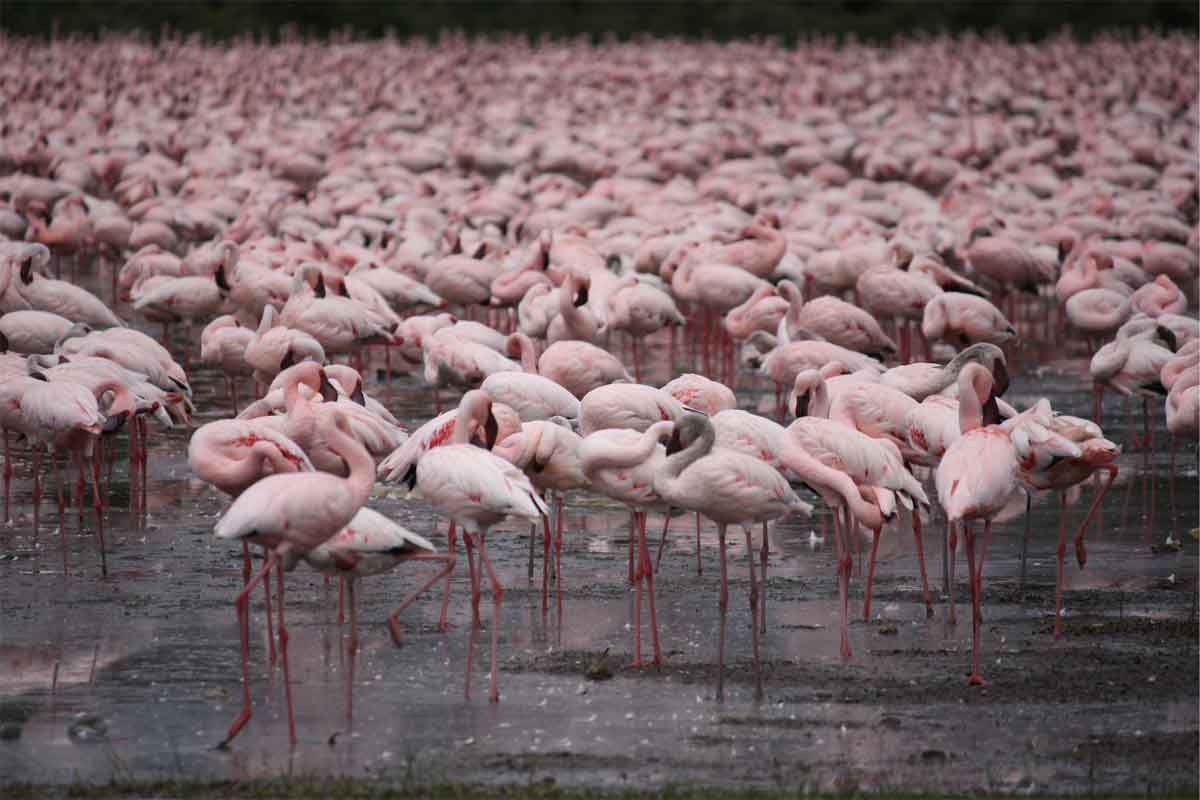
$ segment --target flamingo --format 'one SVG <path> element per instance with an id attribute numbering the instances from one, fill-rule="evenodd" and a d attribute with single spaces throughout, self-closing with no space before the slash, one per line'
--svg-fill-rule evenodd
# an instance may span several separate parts
<path id="1" fill-rule="evenodd" d="M 1057 490 L 1060 497 L 1060 518 L 1056 581 L 1056 609 L 1053 635 L 1056 640 L 1061 636 L 1062 587 L 1066 542 L 1066 490 L 1086 480 L 1097 472 L 1106 471 L 1109 478 L 1097 491 L 1074 538 L 1077 561 L 1082 569 L 1087 559 L 1083 538 L 1088 524 L 1120 471 L 1115 461 L 1120 452 L 1120 447 L 1104 438 L 1098 425 L 1090 421 L 1068 416 L 1053 416 L 1048 429 L 1037 424 L 1022 426 L 1011 434 L 1019 465 L 1018 478 L 1028 491 Z M 1023 560 L 1028 532 L 1028 525 L 1022 547 Z"/>
<path id="2" fill-rule="evenodd" d="M 777 337 L 782 342 L 791 341 L 793 329 L 801 329 L 817 335 L 830 343 L 883 360 L 897 352 L 896 344 L 884 332 L 874 317 L 860 307 L 831 296 L 824 296 L 805 302 L 799 288 L 790 281 L 784 280 L 779 285 L 780 294 L 791 303 L 788 313 L 779 324 Z"/>
<path id="3" fill-rule="evenodd" d="M 91 331 L 90 327 L 83 323 L 74 323 L 66 318 L 50 312 L 31 310 L 7 312 L 0 317 L 0 338 L 1 349 L 26 354 L 48 354 L 53 352 L 58 342 L 66 337 L 74 335 L 85 335 Z"/>
<path id="4" fill-rule="evenodd" d="M 664 505 L 654 488 L 655 476 L 666 457 L 662 442 L 674 431 L 674 421 L 664 420 L 648 425 L 644 431 L 620 428 L 609 428 L 594 431 L 585 436 L 578 451 L 581 468 L 593 489 L 629 507 L 631 511 L 629 557 L 629 580 L 635 584 L 633 668 L 643 666 L 641 655 L 641 625 L 642 583 L 646 581 L 653 651 L 652 665 L 662 664 L 662 655 L 658 632 L 653 576 L 654 569 L 650 562 L 645 531 L 645 514 Z M 637 552 L 635 569 L 635 548 Z"/>
<path id="5" fill-rule="evenodd" d="M 960 379 L 959 417 L 962 434 L 946 451 L 935 473 L 937 494 L 951 530 L 951 553 L 955 546 L 954 526 L 961 524 L 964 529 L 972 605 L 973 650 L 971 671 L 967 682 L 972 685 L 987 685 L 981 673 L 980 654 L 982 571 L 991 532 L 991 519 L 1005 507 L 1014 493 L 1019 491 L 1017 455 L 1009 431 L 998 425 L 983 426 L 983 405 L 979 402 L 976 385 L 988 386 L 992 375 L 976 365 L 968 365 Z M 976 540 L 970 524 L 979 518 L 985 522 L 976 562 Z"/>
<path id="6" fill-rule="evenodd" d="M 973 295 L 957 293 L 945 293 L 935 297 L 925 305 L 922 322 L 922 334 L 929 342 L 945 340 L 963 347 L 980 342 L 1001 345 L 1016 337 L 1016 330 L 1003 314 L 988 300 Z"/>
<path id="7" fill-rule="evenodd" d="M 486 552 L 486 536 L 490 528 L 507 517 L 513 516 L 535 522 L 547 514 L 547 509 L 524 474 L 510 463 L 487 451 L 468 444 L 476 413 L 464 414 L 460 412 L 455 422 L 451 443 L 426 450 L 402 479 L 411 490 L 416 489 L 437 510 L 463 528 L 468 541 L 468 560 L 472 559 L 470 543 L 479 549 L 480 568 L 473 570 L 473 607 L 480 592 L 480 573 L 486 568 L 493 586 L 493 616 L 491 624 L 491 643 L 490 702 L 498 702 L 497 667 L 498 638 L 501 621 L 500 612 L 503 590 Z M 467 668 L 464 696 L 469 698 L 471 657 L 477 624 L 472 623 L 469 634 Z M 475 395 L 468 403 L 472 413 L 486 397 Z M 452 572 L 455 556 L 451 547 L 446 574 Z"/>
<path id="8" fill-rule="evenodd" d="M 201 362 L 218 367 L 223 373 L 235 417 L 238 413 L 237 377 L 251 374 L 252 369 L 246 361 L 246 349 L 258 337 L 254 330 L 241 326 L 236 317 L 229 315 L 221 315 L 208 324 L 201 334 Z"/>
<path id="9" fill-rule="evenodd" d="M 278 580 L 278 632 L 288 714 L 289 741 L 294 746 L 296 740 L 288 655 L 288 636 L 284 618 L 284 576 L 304 554 L 330 539 L 350 522 L 366 502 L 374 482 L 375 468 L 371 456 L 351 434 L 349 420 L 344 414 L 336 413 L 331 418 L 333 429 L 325 433 L 333 448 L 349 467 L 349 476 L 345 478 L 320 472 L 301 472 L 266 476 L 243 491 L 217 523 L 213 531 L 219 539 L 239 539 L 268 548 L 267 562 L 242 588 L 235 600 L 241 631 L 242 654 L 243 706 L 219 746 L 225 749 L 250 719 L 252 712 L 249 667 L 248 601 L 251 590 L 275 569 Z"/>
<path id="10" fill-rule="evenodd" d="M 81 322 L 96 327 L 124 327 L 125 323 L 119 318 L 95 295 L 69 282 L 47 278 L 41 273 L 50 257 L 49 250 L 40 245 L 29 245 L 21 259 L 16 279 L 12 280 L 12 286 L 29 308 L 54 313 L 75 322 Z M 0 271 L 11 271 L 14 267 L 14 258 L 0 258 Z"/>
<path id="11" fill-rule="evenodd" d="M 728 598 L 726 558 L 726 529 L 729 524 L 742 525 L 745 535 L 751 582 L 750 603 L 757 700 L 763 697 L 762 677 L 758 651 L 759 620 L 758 587 L 754 567 L 751 524 L 771 521 L 794 512 L 810 515 L 813 508 L 799 498 L 778 471 L 757 459 L 733 450 L 714 449 L 716 434 L 713 424 L 705 413 L 687 412 L 679 419 L 676 430 L 683 449 L 666 458 L 654 476 L 654 491 L 673 506 L 703 514 L 717 523 L 720 554 L 721 576 L 717 700 L 723 702 L 724 643 L 725 621 Z M 643 526 L 642 545 L 645 549 Z"/>

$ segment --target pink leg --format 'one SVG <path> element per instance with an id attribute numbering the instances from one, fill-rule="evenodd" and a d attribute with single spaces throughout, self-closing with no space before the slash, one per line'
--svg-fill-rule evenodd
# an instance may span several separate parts
<path id="1" fill-rule="evenodd" d="M 480 625 L 479 607 L 481 598 L 481 589 L 480 578 L 478 574 L 479 566 L 476 559 L 474 537 L 469 533 L 464 531 L 464 542 L 468 563 L 469 577 L 472 588 L 472 623 L 475 627 Z"/>
<path id="2" fill-rule="evenodd" d="M 630 666 L 634 668 L 639 668 L 643 666 L 641 655 L 641 611 L 643 588 L 643 571 L 639 564 L 635 569 L 632 562 L 633 554 L 632 549 L 630 555 L 635 593 L 633 620 L 634 645 L 633 650 L 633 656 Z M 632 544 L 639 528 L 640 512 L 634 511 L 631 516 L 631 530 L 630 535 Z"/>
<path id="3" fill-rule="evenodd" d="M 702 575 L 701 548 L 700 536 L 701 532 L 701 515 L 697 512 L 695 516 L 696 524 L 696 554 L 697 576 Z"/>
<path id="4" fill-rule="evenodd" d="M 445 632 L 450 628 L 447 621 L 448 605 L 451 579 L 455 564 L 456 556 L 456 522 L 451 521 L 448 533 L 447 549 L 450 559 L 445 576 L 438 628 L 441 632 Z"/>
<path id="5" fill-rule="evenodd" d="M 926 566 L 924 557 L 920 514 L 918 509 L 914 507 L 912 514 L 914 536 L 922 586 L 922 593 L 926 608 L 927 617 L 932 617 L 933 613 L 932 600 L 928 580 Z"/>
<path id="6" fill-rule="evenodd" d="M 455 553 L 444 554 L 438 553 L 418 553 L 404 558 L 405 561 L 443 561 L 447 564 L 432 575 L 423 583 L 415 589 L 408 593 L 392 613 L 388 615 L 388 629 L 392 635 L 392 641 L 400 646 L 400 612 L 412 605 L 413 601 L 425 593 L 429 588 L 443 578 L 447 578 L 454 569 Z"/>
<path id="7" fill-rule="evenodd" d="M 753 660 L 755 672 L 756 688 L 756 701 L 761 701 L 764 695 L 763 688 L 761 666 L 759 654 L 759 632 L 758 628 L 759 612 L 759 589 L 755 569 L 755 557 L 750 530 L 748 527 L 744 529 L 748 559 L 750 579 L 750 601 Z"/>
<path id="8" fill-rule="evenodd" d="M 549 517 L 543 516 L 542 520 L 543 524 L 543 543 L 542 588 L 542 611 L 545 615 L 548 611 L 549 572 L 550 546 L 552 537 Z"/>
<path id="9" fill-rule="evenodd" d="M 8 428 L 0 428 L 0 433 L 4 433 L 4 521 L 6 525 L 12 521 L 12 452 L 8 447 Z"/>
<path id="10" fill-rule="evenodd" d="M 1074 538 L 1075 547 L 1078 564 L 1082 568 L 1086 565 L 1087 557 L 1083 539 L 1086 529 L 1099 507 L 1105 495 L 1111 487 L 1119 472 L 1119 467 L 1115 464 L 1110 464 L 1098 468 L 1109 472 L 1109 478 L 1098 491 L 1088 509 L 1087 513 Z"/>
<path id="11" fill-rule="evenodd" d="M 355 578 L 351 576 L 344 579 L 347 588 L 347 592 L 350 610 L 350 618 L 351 632 L 348 646 L 350 654 L 353 655 L 357 653 L 359 648 L 359 643 L 357 629 L 357 614 L 355 588 L 356 584 Z"/>
<path id="12" fill-rule="evenodd" d="M 468 634 L 466 673 L 464 685 L 464 698 L 470 700 L 470 687 L 474 649 L 476 634 L 480 625 L 477 609 L 473 615 Z M 474 551 L 473 534 L 468 531 L 464 530 L 464 544 L 467 550 L 467 556 L 470 569 L 470 578 L 472 597 L 478 597 L 480 593 L 479 570 L 474 569 Z"/>
<path id="13" fill-rule="evenodd" d="M 845 540 L 844 533 L 846 526 L 841 516 L 841 507 L 834 509 L 834 537 L 837 555 L 837 569 L 839 584 L 839 598 L 841 605 L 841 641 L 840 654 L 845 659 L 849 659 L 852 654 L 848 637 L 848 584 L 850 575 L 851 563 L 848 550 L 848 544 Z M 850 514 L 847 510 L 846 514 L 847 520 Z"/>
<path id="14" fill-rule="evenodd" d="M 655 566 L 656 570 L 660 567 L 661 559 L 663 553 L 668 532 L 671 520 L 671 515 L 668 513 L 664 515 L 664 523 L 655 562 Z"/>
<path id="15" fill-rule="evenodd" d="M 100 469 L 99 462 L 100 454 L 98 449 L 91 457 L 93 489 L 93 504 L 95 516 L 97 545 L 100 553 L 102 570 L 102 576 L 107 578 L 107 564 L 103 522 L 103 502 L 100 490 Z"/>
<path id="16" fill-rule="evenodd" d="M 632 585 L 635 581 L 635 573 L 634 554 L 636 534 L 636 516 L 637 512 L 631 511 L 630 520 L 630 526 L 628 550 L 628 576 L 627 580 Z"/>
<path id="17" fill-rule="evenodd" d="M 235 607 L 237 612 L 241 637 L 242 661 L 243 707 L 231 724 L 224 740 L 218 745 L 218 749 L 227 749 L 229 744 L 249 720 L 252 714 L 252 705 L 250 691 L 249 658 L 249 595 L 258 583 L 263 582 L 269 572 L 277 563 L 277 557 L 273 551 L 268 554 L 267 561 L 259 572 L 244 586 L 235 598 Z"/>
<path id="18" fill-rule="evenodd" d="M 345 620 L 344 607 L 344 600 L 346 579 L 342 576 L 338 576 L 337 620 L 338 625 L 343 625 Z"/>
<path id="19" fill-rule="evenodd" d="M 267 632 L 268 658 L 269 664 L 274 665 L 277 657 L 275 639 L 271 596 L 269 584 L 269 578 L 264 583 L 264 604 Z M 263 547 L 264 555 L 269 557 L 270 553 L 267 547 Z"/>
<path id="20" fill-rule="evenodd" d="M 479 556 L 483 565 L 486 569 L 492 584 L 493 594 L 493 618 L 491 622 L 491 659 L 490 702 L 498 702 L 499 698 L 497 683 L 497 669 L 498 635 L 501 622 L 501 605 L 503 593 L 503 588 L 498 580 L 486 551 L 486 543 L 483 534 L 476 534 L 479 550 Z"/>
<path id="21" fill-rule="evenodd" d="M 243 587 L 249 582 L 252 572 L 251 565 L 251 559 L 249 549 L 249 545 L 247 541 L 243 539 L 242 544 L 243 570 L 242 568 Z"/>
<path id="22" fill-rule="evenodd" d="M 40 523 L 39 517 L 40 503 L 42 496 L 42 490 L 40 476 L 40 465 L 41 457 L 40 448 L 35 444 L 31 444 L 34 485 L 32 498 L 33 502 L 33 528 L 35 537 L 39 531 Z"/>
<path id="23" fill-rule="evenodd" d="M 980 582 L 976 579 L 975 538 L 971 523 L 964 523 L 965 547 L 968 568 L 972 607 L 972 633 L 973 641 L 972 664 L 972 671 L 968 679 L 970 685 L 987 685 L 980 672 L 980 643 L 981 637 Z M 990 523 L 985 522 L 985 527 Z"/>
<path id="24" fill-rule="evenodd" d="M 1064 574 L 1064 564 L 1066 548 L 1066 492 L 1059 492 L 1060 504 L 1060 519 L 1058 543 L 1056 551 L 1056 579 L 1055 602 L 1055 619 L 1053 631 L 1053 639 L 1058 640 L 1061 636 L 1062 587 Z"/>
<path id="25" fill-rule="evenodd" d="M 955 586 L 955 565 L 957 545 L 957 529 L 955 525 L 947 521 L 948 533 L 949 565 L 949 579 L 947 595 L 949 608 L 948 617 L 948 622 L 952 625 L 956 624 L 956 613 L 954 596 Z"/>
<path id="26" fill-rule="evenodd" d="M 288 656 L 288 644 L 289 636 L 285 624 L 285 605 L 284 576 L 282 571 L 277 570 L 276 575 L 278 583 L 278 627 L 279 645 L 284 677 L 284 685 L 288 719 L 289 744 L 294 747 L 296 743 L 295 726 Z"/>
<path id="27" fill-rule="evenodd" d="M 765 634 L 767 627 L 767 616 L 766 609 L 768 570 L 769 553 L 768 526 L 766 522 L 762 522 L 762 539 L 760 556 L 761 560 L 761 584 L 762 588 L 760 600 L 761 622 L 761 633 Z"/>
<path id="28" fill-rule="evenodd" d="M 872 531 L 872 543 L 869 555 L 869 563 L 864 596 L 863 616 L 865 620 L 869 620 L 874 575 L 878 545 L 881 537 L 881 529 L 876 529 Z"/>
<path id="29" fill-rule="evenodd" d="M 654 583 L 654 570 L 650 561 L 646 533 L 646 512 L 642 512 L 639 516 L 639 537 L 641 566 L 647 586 L 653 654 L 653 665 L 660 666 L 663 662 L 657 623 Z"/>
<path id="30" fill-rule="evenodd" d="M 719 600 L 720 619 L 719 626 L 718 661 L 717 686 L 716 698 L 718 702 L 723 702 L 724 698 L 723 681 L 726 619 L 728 599 L 726 551 L 726 526 L 718 523 L 718 531 L 720 559 L 721 586 Z"/>

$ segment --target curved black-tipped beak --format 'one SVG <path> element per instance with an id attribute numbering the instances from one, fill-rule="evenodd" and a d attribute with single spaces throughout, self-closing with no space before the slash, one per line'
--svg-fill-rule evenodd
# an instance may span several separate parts
<path id="1" fill-rule="evenodd" d="M 997 360 L 994 365 L 993 370 L 993 375 L 994 387 L 993 392 L 994 396 L 1003 396 L 1009 387 L 1010 381 L 1010 377 L 1005 362 L 1001 360 Z"/>
<path id="2" fill-rule="evenodd" d="M 351 394 L 351 400 L 360 405 L 365 407 L 366 403 L 365 395 L 363 391 L 361 378 L 356 384 L 355 388 Z"/>
<path id="3" fill-rule="evenodd" d="M 231 288 L 227 281 L 224 269 L 224 265 L 223 264 L 218 267 L 214 276 L 215 282 L 219 289 L 223 292 L 230 292 Z"/>
<path id="4" fill-rule="evenodd" d="M 314 290 L 315 293 L 318 298 L 323 298 L 326 296 L 327 292 L 323 274 L 318 274 L 317 281 Z"/>
<path id="5" fill-rule="evenodd" d="M 486 449 L 491 450 L 495 445 L 498 434 L 498 422 L 489 406 L 487 418 L 485 422 L 484 429 Z"/>
<path id="6" fill-rule="evenodd" d="M 796 397 L 797 398 L 794 411 L 795 415 L 798 419 L 807 416 L 809 401 L 807 394 Z"/>
<path id="7" fill-rule="evenodd" d="M 329 380 L 324 370 L 320 370 L 320 382 L 319 391 L 324 402 L 336 402 L 338 399 L 338 394 L 335 388 Z"/>
<path id="8" fill-rule="evenodd" d="M 105 434 L 110 434 L 119 431 L 123 426 L 128 416 L 128 412 L 122 412 L 106 417 L 101 431 Z"/>

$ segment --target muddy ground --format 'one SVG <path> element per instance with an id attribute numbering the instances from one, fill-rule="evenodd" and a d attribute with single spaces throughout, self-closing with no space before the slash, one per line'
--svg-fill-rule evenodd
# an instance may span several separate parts
<path id="1" fill-rule="evenodd" d="M 435 630 L 439 599 L 432 593 L 404 613 L 405 641 L 395 647 L 382 620 L 428 566 L 411 565 L 360 584 L 362 651 L 351 660 L 336 615 L 336 588 L 301 566 L 288 577 L 288 612 L 299 746 L 288 750 L 280 671 L 268 665 L 260 602 L 252 622 L 254 718 L 228 752 L 213 749 L 240 704 L 239 652 L 231 597 L 240 583 L 239 553 L 210 534 L 227 501 L 187 475 L 185 429 L 152 439 L 148 513 L 130 514 L 124 462 L 117 465 L 108 517 L 109 577 L 102 580 L 87 516 L 66 510 L 70 572 L 64 575 L 55 507 L 45 503 L 40 532 L 31 530 L 29 462 L 18 456 L 13 525 L 0 530 L 0 781 L 13 795 L 73 787 L 133 786 L 133 794 L 176 794 L 194 781 L 347 777 L 366 787 L 523 786 L 641 790 L 670 786 L 850 792 L 1196 793 L 1199 725 L 1196 610 L 1198 497 L 1195 444 L 1181 448 L 1173 475 L 1158 407 L 1153 458 L 1127 447 L 1120 475 L 1088 537 L 1090 561 L 1082 571 L 1067 551 L 1064 637 L 1052 640 L 1057 501 L 1035 497 L 1029 579 L 1017 584 L 1021 514 L 996 527 L 984 574 L 984 688 L 966 686 L 971 636 L 964 566 L 958 567 L 958 625 L 950 625 L 942 597 L 927 620 L 908 532 L 891 530 L 884 540 L 871 620 L 862 622 L 862 578 L 851 583 L 851 661 L 838 656 L 838 613 L 827 509 L 773 526 L 763 659 L 767 699 L 755 703 L 744 539 L 732 535 L 725 703 L 716 703 L 717 553 L 715 528 L 702 531 L 703 575 L 697 575 L 691 518 L 675 519 L 656 584 L 666 666 L 630 669 L 632 592 L 625 583 L 626 513 L 606 500 L 580 496 L 567 504 L 561 610 L 541 611 L 540 574 L 530 583 L 526 570 L 528 531 L 512 524 L 495 531 L 489 548 L 506 590 L 501 613 L 499 704 L 486 702 L 491 600 L 485 592 L 469 701 L 462 697 L 469 614 L 464 568 L 455 576 L 449 634 Z M 1021 405 L 1045 393 L 1063 410 L 1086 414 L 1090 401 L 1082 360 L 1029 352 L 1009 397 Z M 444 544 L 444 527 L 426 508 L 381 487 L 371 505 Z M 429 392 L 407 376 L 373 388 L 411 424 L 428 418 Z M 197 372 L 199 422 L 222 416 L 216 375 Z M 1128 445 L 1140 423 L 1111 401 L 1104 416 L 1109 435 Z M 932 582 L 941 589 L 940 524 L 929 520 L 926 541 Z M 745 408 L 768 402 L 767 386 L 749 379 L 738 391 Z M 1092 495 L 1089 485 L 1068 509 L 1076 525 Z M 347 686 L 353 689 L 353 719 L 347 720 Z"/>

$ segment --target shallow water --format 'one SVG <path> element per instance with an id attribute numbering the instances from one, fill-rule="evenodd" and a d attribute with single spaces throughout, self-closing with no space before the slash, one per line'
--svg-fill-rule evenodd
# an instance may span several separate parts
<path id="1" fill-rule="evenodd" d="M 1181 447 L 1171 475 L 1160 403 L 1155 402 L 1155 450 L 1127 447 L 1118 477 L 1087 537 L 1089 561 L 1080 571 L 1069 548 L 1065 582 L 1066 636 L 1051 639 L 1058 502 L 1048 496 L 1034 498 L 1028 586 L 1016 589 L 1022 511 L 995 528 L 985 568 L 984 690 L 965 686 L 971 645 L 967 588 L 958 569 L 959 625 L 948 625 L 944 601 L 925 619 L 911 537 L 905 530 L 884 534 L 871 622 L 861 621 L 862 578 L 851 581 L 851 662 L 838 657 L 838 608 L 828 510 L 772 526 L 764 659 L 766 702 L 754 702 L 745 544 L 741 531 L 730 531 L 726 700 L 715 702 L 718 566 L 716 530 L 705 522 L 701 536 L 703 575 L 696 575 L 693 518 L 675 519 L 656 580 L 665 669 L 629 669 L 633 594 L 625 582 L 628 515 L 599 497 L 572 497 L 567 504 L 560 607 L 541 612 L 540 575 L 527 579 L 528 530 L 503 524 L 490 536 L 489 551 L 505 589 L 500 636 L 500 704 L 486 702 L 492 604 L 485 584 L 470 700 L 462 697 L 469 611 L 465 563 L 455 575 L 450 634 L 436 632 L 439 592 L 431 592 L 403 613 L 404 642 L 394 646 L 382 622 L 396 601 L 434 566 L 415 563 L 359 583 L 361 652 L 353 659 L 345 651 L 347 626 L 336 623 L 337 588 L 301 566 L 287 578 L 287 615 L 299 745 L 288 750 L 280 669 L 267 665 L 260 593 L 252 606 L 254 718 L 227 752 L 213 750 L 240 704 L 239 648 L 232 599 L 240 584 L 240 552 L 210 535 L 228 501 L 187 474 L 185 429 L 152 436 L 147 513 L 131 514 L 123 439 L 106 517 L 109 578 L 101 579 L 88 506 L 66 509 L 70 574 L 64 574 L 53 494 L 43 502 L 41 531 L 31 531 L 29 462 L 18 452 L 13 521 L 0 535 L 0 780 L 62 782 L 161 777 L 239 777 L 305 773 L 381 776 L 391 780 L 521 782 L 546 778 L 589 786 L 748 782 L 825 790 L 914 789 L 1076 792 L 1194 787 L 1197 726 L 1196 592 L 1197 454 L 1194 442 Z M 1091 414 L 1085 354 L 1024 350 L 1007 399 L 1022 407 L 1043 394 L 1067 413 Z M 412 428 L 429 416 L 430 394 L 414 376 L 367 387 Z M 442 545 L 445 527 L 426 507 L 379 486 L 371 505 Z M 226 415 L 219 376 L 195 370 L 198 423 Z M 1108 437 L 1127 444 L 1142 424 L 1110 396 L 1103 417 Z M 768 409 L 772 392 L 745 372 L 738 388 L 743 407 Z M 931 582 L 941 588 L 940 524 L 928 521 L 925 539 Z M 656 341 L 649 383 L 669 378 L 666 338 Z M 1072 496 L 1071 522 L 1078 525 L 1093 489 Z M 614 673 L 610 680 L 589 680 L 600 660 Z M 652 516 L 648 528 L 653 552 L 662 521 Z M 1183 541 L 1182 550 L 1160 548 L 1168 534 Z M 347 686 L 353 687 L 353 722 L 347 720 Z"/>

